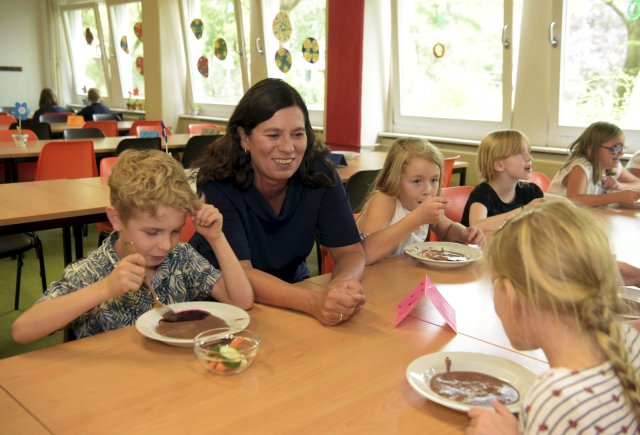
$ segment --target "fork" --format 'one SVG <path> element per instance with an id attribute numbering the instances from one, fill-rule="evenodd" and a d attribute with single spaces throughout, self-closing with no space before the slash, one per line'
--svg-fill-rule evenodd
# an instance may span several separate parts
<path id="1" fill-rule="evenodd" d="M 168 306 L 162 302 L 159 298 L 152 285 L 151 280 L 145 278 L 145 282 L 153 298 L 153 304 L 154 308 L 165 320 L 170 321 L 178 321 L 178 315 Z M 131 254 L 135 254 L 137 252 L 134 245 L 133 241 L 129 241 L 124 243 L 130 255 Z"/>

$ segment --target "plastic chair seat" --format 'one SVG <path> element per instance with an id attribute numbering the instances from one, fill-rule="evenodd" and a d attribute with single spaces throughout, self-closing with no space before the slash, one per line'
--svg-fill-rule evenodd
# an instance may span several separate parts
<path id="1" fill-rule="evenodd" d="M 92 117 L 93 121 L 117 121 L 115 122 L 121 121 L 121 118 L 116 114 L 93 114 Z"/>
<path id="2" fill-rule="evenodd" d="M 58 123 L 67 122 L 67 116 L 75 114 L 71 112 L 51 112 L 49 113 L 44 113 L 40 115 L 38 121 L 42 123 L 42 122 L 53 123 Z"/>
<path id="3" fill-rule="evenodd" d="M 44 145 L 39 155 L 36 173 L 36 180 L 45 180 L 69 178 L 85 178 L 96 177 L 98 174 L 93 144 L 91 141 L 86 141 L 79 140 L 75 141 L 48 142 Z"/>
<path id="4" fill-rule="evenodd" d="M 162 150 L 162 145 L 161 140 L 158 136 L 154 138 L 130 138 L 122 139 L 118 144 L 115 152 L 117 156 L 123 151 L 127 149 L 153 149 Z"/>
<path id="5" fill-rule="evenodd" d="M 64 129 L 63 136 L 65 140 L 74 139 L 97 138 L 104 138 L 105 136 L 101 129 L 95 128 L 72 128 L 70 129 Z"/>
<path id="6" fill-rule="evenodd" d="M 346 183 L 345 187 L 352 210 L 355 213 L 359 213 L 364 203 L 379 172 L 379 170 L 365 170 L 357 172 L 350 177 Z"/>
<path id="7" fill-rule="evenodd" d="M 135 120 L 131 126 L 128 135 L 131 136 L 138 136 L 137 130 L 137 126 L 162 126 L 163 122 L 160 120 Z M 172 135 L 171 130 L 165 126 L 165 132 L 167 136 Z"/>
<path id="8" fill-rule="evenodd" d="M 528 181 L 531 182 L 535 183 L 543 192 L 547 192 L 551 182 L 549 178 L 543 173 L 534 171 L 535 172 L 532 172 Z"/>
<path id="9" fill-rule="evenodd" d="M 460 158 L 460 155 L 449 157 L 444 157 L 443 161 L 442 175 L 441 188 L 450 187 L 453 170 L 454 165 L 456 161 Z"/>
<path id="10" fill-rule="evenodd" d="M 194 162 L 201 156 L 208 146 L 217 140 L 221 136 L 219 135 L 215 136 L 193 136 L 189 138 L 185 146 L 185 150 L 182 159 L 182 163 L 184 168 L 191 168 Z"/>
<path id="11" fill-rule="evenodd" d="M 105 121 L 86 121 L 83 127 L 84 129 L 95 128 L 101 130 L 105 137 L 119 137 L 118 125 L 117 121 L 111 120 Z"/>
<path id="12" fill-rule="evenodd" d="M 448 205 L 444 210 L 444 215 L 453 221 L 460 223 L 462 218 L 463 212 L 470 195 L 474 188 L 473 186 L 456 186 L 452 187 L 447 187 L 442 189 L 442 196 L 450 201 Z"/>
<path id="13" fill-rule="evenodd" d="M 26 120 L 22 122 L 22 129 L 28 129 L 32 131 L 37 135 L 38 139 L 42 140 L 51 139 L 52 135 L 50 124 L 47 122 L 37 122 L 33 120 Z M 10 129 L 16 129 L 19 124 L 15 123 L 10 125 Z"/>
<path id="14" fill-rule="evenodd" d="M 23 263 L 24 253 L 32 249 L 35 249 L 39 260 L 42 289 L 43 293 L 46 291 L 47 286 L 43 250 L 41 241 L 35 233 L 20 233 L 15 234 L 0 236 L 0 258 L 4 258 L 16 256 L 18 262 L 17 267 L 14 306 L 15 311 L 19 309 L 20 290 L 21 284 L 21 274 Z"/>

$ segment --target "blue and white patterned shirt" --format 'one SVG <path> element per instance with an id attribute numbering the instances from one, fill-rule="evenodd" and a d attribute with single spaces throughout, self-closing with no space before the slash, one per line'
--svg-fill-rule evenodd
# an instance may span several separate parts
<path id="1" fill-rule="evenodd" d="M 169 253 L 162 263 L 157 268 L 152 283 L 160 300 L 166 304 L 208 299 L 213 287 L 221 276 L 221 272 L 213 266 L 188 244 L 179 242 L 175 249 Z M 153 308 L 153 299 L 146 285 L 143 285 L 141 289 L 104 302 L 81 315 L 70 324 L 77 338 L 81 338 L 135 324 L 137 318 Z M 90 253 L 87 257 L 70 264 L 64 270 L 62 279 L 51 284 L 45 293 L 36 303 L 62 296 L 86 287 L 108 276 L 115 268 L 120 260 L 114 249 L 114 244 L 118 237 L 118 233 L 112 233 L 98 249 Z"/>

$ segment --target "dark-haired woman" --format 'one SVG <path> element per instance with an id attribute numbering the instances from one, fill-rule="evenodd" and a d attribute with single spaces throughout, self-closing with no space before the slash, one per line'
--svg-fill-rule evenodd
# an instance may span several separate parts
<path id="1" fill-rule="evenodd" d="M 313 316 L 326 325 L 336 325 L 347 320 L 357 312 L 365 300 L 363 288 L 359 281 L 364 269 L 364 253 L 345 191 L 333 165 L 326 158 L 328 150 L 316 142 L 305 103 L 295 89 L 280 79 L 265 79 L 252 87 L 241 99 L 229 121 L 227 133 L 207 149 L 201 160 L 197 181 L 198 189 L 203 192 L 208 203 L 214 204 L 224 216 L 224 232 L 249 277 L 258 302 L 304 312 Z M 305 260 L 312 249 L 316 234 L 323 245 L 328 247 L 337 263 L 326 292 L 317 292 L 291 285 L 309 276 Z M 197 233 L 191 242 L 198 251 L 216 265 L 217 261 L 206 243 Z"/>

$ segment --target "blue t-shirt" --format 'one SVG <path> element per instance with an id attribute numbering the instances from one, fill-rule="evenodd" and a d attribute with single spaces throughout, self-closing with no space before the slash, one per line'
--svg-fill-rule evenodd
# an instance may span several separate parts
<path id="1" fill-rule="evenodd" d="M 83 116 L 85 121 L 93 121 L 93 114 L 110 114 L 111 112 L 108 107 L 101 103 L 94 103 L 87 106 L 80 111 L 77 115 Z"/>
<path id="2" fill-rule="evenodd" d="M 339 176 L 335 173 L 335 187 L 304 187 L 297 174 L 290 180 L 280 213 L 276 215 L 271 207 L 254 185 L 244 190 L 239 189 L 229 182 L 208 182 L 199 188 L 205 196 L 206 201 L 219 209 L 224 218 L 223 231 L 239 260 L 250 260 L 254 268 L 268 273 L 288 282 L 296 282 L 308 277 L 305 260 L 311 251 L 317 234 L 322 245 L 329 247 L 342 247 L 361 242 L 347 197 Z M 196 250 L 215 265 L 219 265 L 210 246 L 197 232 L 190 242 Z M 318 163 L 316 169 L 329 174 L 329 169 Z"/>
<path id="3" fill-rule="evenodd" d="M 469 213 L 471 205 L 476 202 L 483 204 L 487 209 L 487 218 L 496 215 L 508 212 L 523 206 L 535 199 L 544 197 L 544 193 L 535 183 L 529 182 L 517 182 L 514 200 L 510 203 L 504 203 L 493 189 L 487 182 L 483 182 L 474 188 L 465 206 L 461 222 L 464 226 L 469 226 Z"/>

